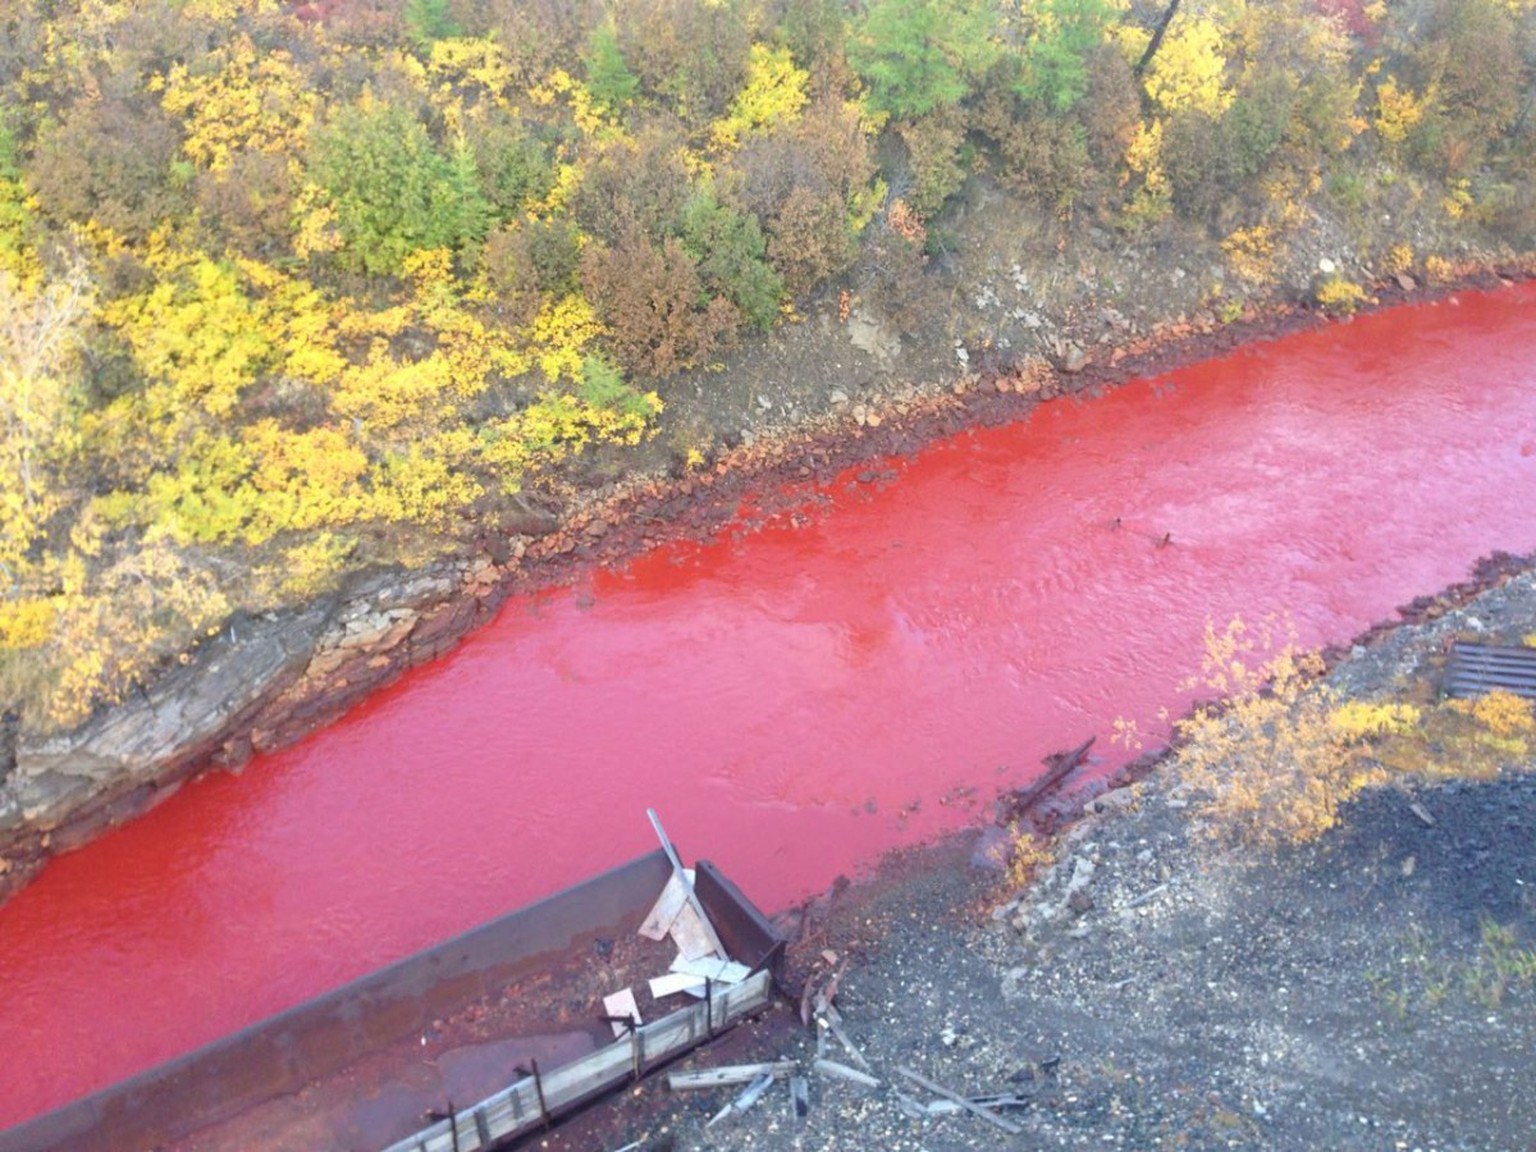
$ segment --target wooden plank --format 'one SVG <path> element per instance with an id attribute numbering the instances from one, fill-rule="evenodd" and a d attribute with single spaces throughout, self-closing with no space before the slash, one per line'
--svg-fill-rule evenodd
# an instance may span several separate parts
<path id="1" fill-rule="evenodd" d="M 749 1083 L 763 1075 L 770 1075 L 776 1078 L 789 1075 L 797 1067 L 794 1061 L 787 1060 L 768 1063 L 744 1064 L 694 1071 L 675 1071 L 668 1074 L 668 1088 L 673 1091 L 681 1091 L 705 1089 Z"/>
<path id="2" fill-rule="evenodd" d="M 833 1006 L 828 1005 L 825 1011 L 817 1016 L 816 1020 L 819 1026 L 831 1031 L 856 1065 L 867 1072 L 873 1071 L 861 1051 L 842 1027 L 840 1015 Z"/>
<path id="3" fill-rule="evenodd" d="M 693 959 L 681 956 L 670 965 L 672 972 L 685 974 L 704 979 L 708 979 L 720 984 L 734 985 L 746 980 L 751 974 L 747 966 L 731 961 L 705 957 Z"/>
<path id="4" fill-rule="evenodd" d="M 694 891 L 692 881 L 688 876 L 654 809 L 647 809 L 647 815 L 676 876 L 681 877 L 687 900 L 687 905 L 697 914 L 710 942 L 712 950 L 724 957 L 729 954 L 715 932 L 706 912 Z"/>
<path id="5" fill-rule="evenodd" d="M 668 880 L 656 902 L 639 929 L 639 934 L 654 941 L 660 941 L 667 935 L 678 914 L 687 903 L 688 891 L 683 882 L 684 877 L 690 885 L 694 880 L 696 874 L 690 869 L 684 869 L 682 879 L 675 872 Z"/>
<path id="6" fill-rule="evenodd" d="M 684 972 L 675 972 L 657 977 L 649 979 L 649 986 L 652 997 L 658 999 L 686 992 L 700 997 L 704 995 L 705 977 L 695 975 Z"/>
<path id="7" fill-rule="evenodd" d="M 734 1100 L 723 1108 L 706 1123 L 706 1129 L 731 1116 L 739 1116 L 751 1108 L 773 1084 L 774 1076 L 770 1073 L 765 1073 L 757 1078 Z"/>
<path id="8" fill-rule="evenodd" d="M 690 904 L 684 904 L 670 925 L 669 934 L 682 957 L 688 960 L 695 960 L 720 955 L 717 938 L 711 925 Z"/>
<path id="9" fill-rule="evenodd" d="M 852 1067 L 824 1058 L 818 1058 L 813 1063 L 813 1069 L 818 1073 L 869 1087 L 877 1087 L 881 1084 L 877 1078 Z"/>
<path id="10" fill-rule="evenodd" d="M 989 1123 L 1011 1134 L 1021 1134 L 1024 1129 L 985 1108 L 905 1067 L 897 1068 L 898 1073 L 913 1082 L 933 1093 L 947 1099 Z"/>

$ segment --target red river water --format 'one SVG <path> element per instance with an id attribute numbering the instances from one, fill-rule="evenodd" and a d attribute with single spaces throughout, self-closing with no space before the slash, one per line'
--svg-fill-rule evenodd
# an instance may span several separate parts
<path id="1" fill-rule="evenodd" d="M 1124 716 L 1157 738 L 1159 709 L 1182 704 L 1178 683 L 1198 667 L 1205 621 L 1288 612 L 1304 644 L 1345 640 L 1407 600 L 1461 578 L 1483 553 L 1536 549 L 1536 285 L 1399 309 L 1251 348 L 1092 399 L 1054 401 L 1022 424 L 962 435 L 890 465 L 891 483 L 838 482 L 818 506 L 716 545 L 667 548 L 572 589 L 512 603 L 447 659 L 418 670 L 301 745 L 195 782 L 147 816 L 54 863 L 0 915 L 0 1128 L 116 1080 L 655 846 L 644 809 L 655 805 L 684 852 L 713 858 L 765 908 L 780 908 L 873 861 L 881 851 L 974 821 L 999 789 L 1027 783 L 1046 754 L 1096 734 L 1108 769 L 1112 722 Z"/>

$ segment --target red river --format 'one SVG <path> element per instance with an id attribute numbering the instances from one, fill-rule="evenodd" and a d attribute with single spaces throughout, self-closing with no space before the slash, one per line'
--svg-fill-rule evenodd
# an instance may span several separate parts
<path id="1" fill-rule="evenodd" d="M 418 670 L 301 745 L 195 782 L 147 816 L 56 862 L 0 912 L 0 1126 L 18 1122 L 655 846 L 644 809 L 655 805 L 685 854 L 712 857 L 764 907 L 781 908 L 898 846 L 974 821 L 998 789 L 1028 782 L 1044 755 L 1096 734 L 1108 768 L 1110 725 L 1122 716 L 1160 737 L 1159 709 L 1182 704 L 1178 683 L 1198 667 L 1204 623 L 1288 611 L 1304 644 L 1345 640 L 1407 600 L 1463 577 L 1481 554 L 1536 549 L 1536 285 L 1390 311 L 1269 343 L 1089 399 L 1054 401 L 1022 424 L 962 435 L 898 462 L 890 484 L 837 483 L 828 503 L 717 545 L 668 548 L 572 589 L 512 603 L 447 659 Z"/>

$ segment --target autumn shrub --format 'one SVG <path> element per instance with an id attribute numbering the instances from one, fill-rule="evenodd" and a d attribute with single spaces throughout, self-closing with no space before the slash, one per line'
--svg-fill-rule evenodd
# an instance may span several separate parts
<path id="1" fill-rule="evenodd" d="M 676 234 L 682 213 L 692 193 L 690 174 L 683 162 L 682 141 L 677 124 L 655 118 L 637 130 L 633 137 L 619 137 L 598 143 L 581 166 L 581 177 L 570 211 L 582 233 L 613 245 L 628 234 L 643 233 L 654 239 Z"/>
<path id="2" fill-rule="evenodd" d="M 999 184 L 1050 209 L 1065 207 L 1077 199 L 1089 186 L 1092 176 L 1087 133 L 1075 118 L 1049 114 L 1039 105 L 1024 104 L 1013 94 L 990 86 L 972 112 L 973 124 L 992 144 L 993 169 Z"/>
<path id="3" fill-rule="evenodd" d="M 631 371 L 647 377 L 662 377 L 702 360 L 734 336 L 740 322 L 740 312 L 723 296 L 708 297 L 697 265 L 679 240 L 669 237 L 658 246 L 639 232 L 631 232 L 613 245 L 590 244 L 582 255 L 582 283 L 608 330 L 607 344 L 620 364 Z"/>
<path id="4" fill-rule="evenodd" d="M 1178 741 L 1174 772 L 1181 784 L 1203 800 L 1203 831 L 1212 841 L 1262 847 L 1317 838 L 1336 823 L 1340 806 L 1364 788 L 1385 778 L 1382 771 L 1356 755 L 1363 739 L 1359 730 L 1334 722 L 1339 700 L 1335 691 L 1320 681 L 1323 665 L 1319 656 L 1298 651 L 1290 631 L 1271 623 L 1252 631 L 1238 618 L 1220 630 L 1207 623 L 1201 673 L 1188 687 L 1215 695 L 1215 702 L 1200 704 L 1176 726 Z"/>
<path id="5" fill-rule="evenodd" d="M 1370 299 L 1369 294 L 1361 285 L 1340 276 L 1334 275 L 1325 278 L 1315 289 L 1315 298 L 1319 307 L 1330 314 L 1346 316 L 1351 315 L 1364 303 Z"/>
<path id="6" fill-rule="evenodd" d="M 678 117 L 690 131 L 704 129 L 708 122 L 719 118 L 742 87 L 752 42 L 744 5 L 706 0 L 627 0 L 617 27 L 617 44 L 624 61 L 640 80 L 640 92 Z"/>
<path id="7" fill-rule="evenodd" d="M 1520 54 L 1521 37 L 1512 8 L 1501 0 L 1432 0 L 1400 68 L 1409 90 L 1423 95 L 1415 120 L 1406 127 L 1407 145 L 1419 162 L 1442 176 L 1456 178 L 1471 175 L 1484 163 L 1491 150 L 1520 114 L 1522 93 L 1529 92 L 1532 69 Z"/>
<path id="8" fill-rule="evenodd" d="M 966 135 L 962 120 L 950 109 L 941 109 L 921 118 L 897 123 L 895 131 L 905 146 L 910 170 L 911 186 L 906 199 L 921 216 L 930 217 L 938 213 L 950 197 L 960 190 L 967 176 L 967 169 L 962 160 Z"/>
<path id="9" fill-rule="evenodd" d="M 177 127 L 154 101 L 137 96 L 125 99 L 102 99 L 78 102 L 43 123 L 25 170 L 27 181 L 38 196 L 42 211 L 58 223 L 95 223 L 131 239 L 143 239 L 165 220 L 184 215 L 190 201 L 188 180 L 178 179 L 173 169 L 181 148 Z"/>
<path id="10" fill-rule="evenodd" d="M 781 131 L 749 138 L 730 161 L 728 187 L 722 184 L 722 196 L 759 218 L 767 242 L 766 257 L 784 281 L 786 293 L 798 295 L 847 270 L 857 256 L 859 237 L 884 198 L 867 132 L 857 110 L 834 98 L 813 102 L 799 119 Z"/>

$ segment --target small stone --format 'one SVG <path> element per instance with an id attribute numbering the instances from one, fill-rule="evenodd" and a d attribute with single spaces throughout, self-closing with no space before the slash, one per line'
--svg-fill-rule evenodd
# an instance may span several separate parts
<path id="1" fill-rule="evenodd" d="M 1333 275 L 1337 270 L 1337 266 L 1333 260 L 1327 257 L 1321 257 L 1318 262 L 1318 270 L 1325 275 Z"/>

